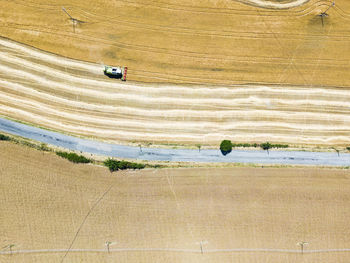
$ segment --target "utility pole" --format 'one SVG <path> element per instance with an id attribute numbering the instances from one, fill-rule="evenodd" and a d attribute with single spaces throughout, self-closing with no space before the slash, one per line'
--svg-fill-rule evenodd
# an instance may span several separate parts
<path id="1" fill-rule="evenodd" d="M 111 246 L 112 242 L 108 241 L 105 243 L 107 248 L 108 253 L 110 253 L 110 244 Z"/>
<path id="2" fill-rule="evenodd" d="M 63 6 L 62 9 L 69 17 L 69 18 L 72 22 L 73 29 L 73 33 L 75 33 L 75 28 L 78 24 L 79 23 L 86 23 L 86 22 L 72 17 L 66 10 Z"/>
<path id="3" fill-rule="evenodd" d="M 203 240 L 197 243 L 198 244 L 200 245 L 200 249 L 202 255 L 203 253 L 203 245 L 209 243 L 207 241 L 203 241 Z"/>
<path id="4" fill-rule="evenodd" d="M 303 241 L 302 242 L 298 242 L 297 245 L 299 245 L 301 249 L 301 254 L 305 253 L 304 252 L 304 246 L 308 245 L 310 243 Z"/>
<path id="5" fill-rule="evenodd" d="M 331 148 L 334 149 L 337 153 L 338 157 L 340 157 L 340 150 L 334 147 Z"/>
<path id="6" fill-rule="evenodd" d="M 16 246 L 14 244 L 10 244 L 9 247 L 11 255 L 12 255 L 12 247 Z"/>
<path id="7" fill-rule="evenodd" d="M 326 9 L 328 10 L 326 10 L 317 16 L 320 16 L 321 18 L 322 24 L 322 28 L 324 25 L 324 18 L 327 17 L 328 17 L 327 11 L 332 7 L 335 6 L 335 2 L 334 2 Z"/>
<path id="8" fill-rule="evenodd" d="M 11 255 L 12 255 L 12 251 L 13 253 L 12 248 L 16 245 L 14 244 L 10 244 L 2 248 L 5 249 L 9 249 Z"/>

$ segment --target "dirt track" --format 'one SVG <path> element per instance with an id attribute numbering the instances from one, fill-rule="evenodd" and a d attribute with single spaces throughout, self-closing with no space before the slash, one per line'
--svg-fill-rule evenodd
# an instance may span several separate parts
<path id="1" fill-rule="evenodd" d="M 262 142 L 266 140 L 299 144 L 325 144 L 329 145 L 346 144 L 350 142 L 350 127 L 349 106 L 350 94 L 347 90 L 338 88 L 277 86 L 256 85 L 210 86 L 151 85 L 143 84 L 123 83 L 118 80 L 109 79 L 103 75 L 101 65 L 71 60 L 29 48 L 4 39 L 0 39 L 0 96 L 1 100 L 0 109 L 3 115 L 61 131 L 118 142 L 129 142 L 136 141 L 157 143 L 216 144 L 223 138 L 230 138 L 236 141 Z"/>
<path id="2" fill-rule="evenodd" d="M 0 262 L 34 263 L 39 262 L 142 262 L 146 263 L 165 262 L 205 262 L 280 263 L 310 262 L 348 263 L 350 251 L 331 251 L 336 248 L 350 248 L 350 232 L 348 227 L 350 191 L 349 170 L 240 168 L 232 169 L 164 169 L 121 172 L 113 175 L 104 167 L 72 164 L 56 155 L 5 142 L 0 142 L 0 221 L 1 229 L 0 249 L 4 252 L 9 252 L 3 248 L 13 243 L 15 251 L 38 250 L 31 253 L 20 253 L 12 255 L 0 253 Z M 295 243 L 308 240 L 310 253 L 301 256 Z M 112 241 L 113 253 L 106 253 L 105 241 Z M 203 256 L 199 251 L 200 240 L 206 241 Z M 73 249 L 64 258 L 68 248 Z"/>

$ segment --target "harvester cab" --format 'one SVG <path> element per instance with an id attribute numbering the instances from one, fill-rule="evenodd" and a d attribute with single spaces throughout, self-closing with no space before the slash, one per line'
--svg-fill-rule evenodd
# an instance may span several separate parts
<path id="1" fill-rule="evenodd" d="M 127 67 L 119 67 L 105 66 L 104 69 L 104 74 L 109 77 L 112 78 L 117 78 L 123 80 L 121 81 L 126 81 L 127 69 Z"/>

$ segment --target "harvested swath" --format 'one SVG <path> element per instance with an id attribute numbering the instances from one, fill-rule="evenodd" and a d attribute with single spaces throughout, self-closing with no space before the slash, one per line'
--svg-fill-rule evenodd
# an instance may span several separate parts
<path id="1" fill-rule="evenodd" d="M 3 102 L 1 106 L 2 113 L 14 118 L 21 119 L 43 126 L 75 134 L 110 140 L 114 142 L 124 142 L 137 141 L 157 143 L 174 143 L 195 145 L 203 142 L 203 136 L 206 136 L 206 144 L 217 146 L 222 138 L 228 138 L 236 142 L 259 143 L 270 141 L 276 144 L 282 142 L 306 144 L 350 144 L 349 128 L 350 120 L 348 112 L 350 96 L 346 90 L 335 88 L 325 88 L 321 87 L 310 89 L 303 87 L 250 85 L 226 87 L 208 86 L 180 86 L 162 85 L 157 87 L 111 81 L 91 74 L 102 69 L 99 65 L 89 64 L 51 55 L 5 40 L 0 40 L 1 45 L 5 47 L 0 53 L 2 60 L 0 68 L 4 74 L 0 84 L 0 97 Z M 73 73 L 76 68 L 81 69 Z M 22 67 L 18 68 L 19 63 Z"/>

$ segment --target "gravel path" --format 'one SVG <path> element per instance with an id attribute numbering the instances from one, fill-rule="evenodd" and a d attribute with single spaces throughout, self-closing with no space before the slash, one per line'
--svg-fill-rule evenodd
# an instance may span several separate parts
<path id="1" fill-rule="evenodd" d="M 200 151 L 189 149 L 171 149 L 149 148 L 142 148 L 142 152 L 138 147 L 125 146 L 78 138 L 26 125 L 5 119 L 0 118 L 0 130 L 9 133 L 53 145 L 66 148 L 72 150 L 107 156 L 133 159 L 138 160 L 152 160 L 163 161 L 186 162 L 229 162 L 248 163 L 267 164 L 324 165 L 346 166 L 350 165 L 350 154 L 341 153 L 339 157 L 336 152 L 314 152 L 292 151 L 271 151 L 268 155 L 266 151 L 258 150 L 251 151 L 235 150 L 224 157 L 219 150 L 209 149 L 204 149 Z"/>

